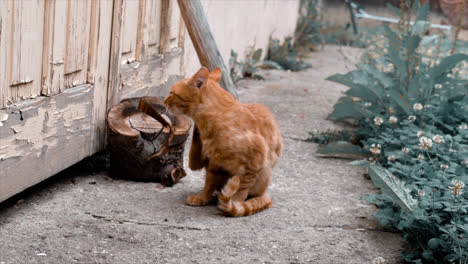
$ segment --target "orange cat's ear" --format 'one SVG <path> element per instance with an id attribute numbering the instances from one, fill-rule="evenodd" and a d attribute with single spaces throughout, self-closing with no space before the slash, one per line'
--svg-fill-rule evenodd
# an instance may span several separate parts
<path id="1" fill-rule="evenodd" d="M 216 69 L 211 72 L 210 71 L 209 78 L 217 82 L 219 82 L 221 80 L 222 72 L 220 68 L 216 68 Z"/>
<path id="2" fill-rule="evenodd" d="M 191 78 L 190 83 L 190 84 L 198 88 L 200 88 L 204 85 L 205 85 L 208 79 L 209 75 L 209 70 L 205 67 L 203 67 Z"/>

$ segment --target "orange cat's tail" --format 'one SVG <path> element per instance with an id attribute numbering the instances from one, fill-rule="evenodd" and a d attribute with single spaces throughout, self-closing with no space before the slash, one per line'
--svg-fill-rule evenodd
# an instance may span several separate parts
<path id="1" fill-rule="evenodd" d="M 239 187 L 240 181 L 238 176 L 233 176 L 235 177 L 230 178 L 218 196 L 218 207 L 223 211 L 225 215 L 230 216 L 238 217 L 239 216 L 246 216 L 254 214 L 268 208 L 272 205 L 272 200 L 266 193 L 261 196 L 255 197 L 242 202 L 238 201 L 233 201 L 231 198 L 237 191 Z"/>

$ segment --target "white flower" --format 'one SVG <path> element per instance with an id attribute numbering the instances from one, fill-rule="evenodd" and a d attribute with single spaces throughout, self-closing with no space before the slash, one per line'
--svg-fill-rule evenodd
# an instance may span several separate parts
<path id="1" fill-rule="evenodd" d="M 418 131 L 417 133 L 417 137 L 420 138 L 426 134 L 422 131 Z"/>
<path id="2" fill-rule="evenodd" d="M 397 123 L 398 119 L 398 118 L 394 116 L 390 116 L 389 118 L 389 122 L 393 124 Z"/>
<path id="3" fill-rule="evenodd" d="M 449 152 L 454 153 L 458 152 L 457 151 L 457 150 L 451 148 L 450 147 Z"/>
<path id="4" fill-rule="evenodd" d="M 405 147 L 401 149 L 403 150 L 402 151 L 404 155 L 407 155 L 409 151 L 409 149 Z"/>
<path id="5" fill-rule="evenodd" d="M 423 109 L 423 108 L 422 104 L 418 103 L 416 103 L 413 105 L 413 109 L 417 111 L 419 111 Z"/>
<path id="6" fill-rule="evenodd" d="M 465 185 L 464 182 L 463 182 L 459 180 L 452 180 L 452 182 L 451 182 L 453 186 L 449 186 L 448 188 L 452 190 L 451 193 L 457 196 L 461 195 L 463 193 L 462 191 Z"/>
<path id="7" fill-rule="evenodd" d="M 389 113 L 393 115 L 395 112 L 395 111 L 391 106 L 389 109 Z"/>
<path id="8" fill-rule="evenodd" d="M 420 155 L 418 155 L 417 160 L 424 160 L 424 156 Z"/>
<path id="9" fill-rule="evenodd" d="M 425 191 L 421 189 L 417 191 L 419 192 L 418 193 L 417 196 L 421 197 L 425 195 Z"/>
<path id="10" fill-rule="evenodd" d="M 422 136 L 419 140 L 420 143 L 419 146 L 422 150 L 426 150 L 426 151 L 430 148 L 431 148 L 433 144 L 431 139 L 424 136 Z"/>
<path id="11" fill-rule="evenodd" d="M 468 167 L 468 160 L 463 160 L 461 163 L 461 164 L 466 166 L 467 169 Z"/>
<path id="12" fill-rule="evenodd" d="M 371 153 L 376 154 L 376 155 L 381 153 L 381 145 L 379 144 L 375 145 L 377 144 L 372 144 L 370 150 Z"/>
<path id="13" fill-rule="evenodd" d="M 442 84 L 435 84 L 434 87 L 436 89 L 441 89 L 442 88 Z"/>
<path id="14" fill-rule="evenodd" d="M 442 164 L 441 163 L 440 168 L 445 170 L 446 169 L 449 167 L 448 164 Z"/>
<path id="15" fill-rule="evenodd" d="M 465 123 L 464 123 L 460 125 L 459 128 L 460 129 L 464 130 L 468 129 L 468 125 Z"/>
<path id="16" fill-rule="evenodd" d="M 388 158 L 388 161 L 395 161 L 396 160 L 396 156 L 395 155 L 392 155 L 388 156 L 387 160 Z"/>
<path id="17" fill-rule="evenodd" d="M 386 263 L 386 260 L 385 259 L 381 257 L 378 257 L 373 260 L 373 264 L 382 264 Z"/>
<path id="18" fill-rule="evenodd" d="M 445 142 L 443 138 L 443 136 L 439 135 L 435 135 L 432 139 L 434 143 L 439 144 L 443 143 Z"/>
<path id="19" fill-rule="evenodd" d="M 432 106 L 428 105 L 424 105 L 424 108 L 430 108 Z"/>
<path id="20" fill-rule="evenodd" d="M 408 118 L 408 119 L 410 122 L 414 122 L 416 120 L 416 116 L 412 115 L 411 114 Z"/>
<path id="21" fill-rule="evenodd" d="M 371 102 L 365 102 L 364 105 L 365 107 L 369 107 L 373 105 L 372 104 Z"/>
<path id="22" fill-rule="evenodd" d="M 383 123 L 383 119 L 380 117 L 375 117 L 374 119 L 374 123 L 378 126 L 379 126 Z"/>

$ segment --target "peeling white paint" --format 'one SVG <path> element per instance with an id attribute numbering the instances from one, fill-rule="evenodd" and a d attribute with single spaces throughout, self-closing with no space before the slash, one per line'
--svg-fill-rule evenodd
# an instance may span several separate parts
<path id="1" fill-rule="evenodd" d="M 0 122 L 5 121 L 8 119 L 8 115 L 6 110 L 0 110 Z"/>
<path id="2" fill-rule="evenodd" d="M 91 118 L 91 103 L 80 100 L 68 99 L 70 101 L 65 108 L 57 108 L 57 101 L 53 99 L 46 102 L 42 105 L 32 105 L 21 110 L 24 113 L 30 111 L 32 108 L 37 110 L 37 115 L 26 118 L 19 124 L 9 126 L 15 133 L 0 139 L 0 155 L 5 159 L 33 154 L 39 157 L 41 154 L 43 146 L 47 145 L 49 149 L 58 146 L 60 136 L 62 140 L 70 137 L 69 132 L 91 131 L 91 124 L 83 121 Z M 88 88 L 78 92 L 78 95 L 92 91 Z M 69 94 L 67 98 L 75 98 L 75 94 Z"/>

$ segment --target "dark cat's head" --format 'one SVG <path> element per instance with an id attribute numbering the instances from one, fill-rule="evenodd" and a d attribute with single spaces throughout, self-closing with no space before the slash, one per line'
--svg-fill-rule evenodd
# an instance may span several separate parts
<path id="1" fill-rule="evenodd" d="M 185 79 L 178 82 L 171 87 L 169 95 L 164 102 L 170 111 L 176 114 L 179 113 L 187 115 L 191 115 L 194 109 L 202 102 L 200 89 L 207 85 L 208 80 L 210 79 L 217 82 L 221 79 L 221 70 L 218 68 L 210 72 L 207 68 L 203 67 L 196 73 L 190 78 Z"/>

